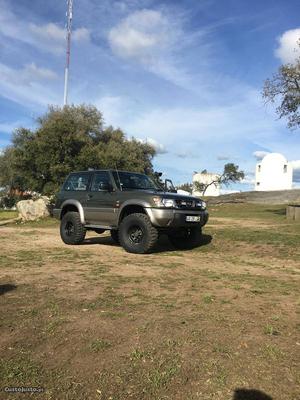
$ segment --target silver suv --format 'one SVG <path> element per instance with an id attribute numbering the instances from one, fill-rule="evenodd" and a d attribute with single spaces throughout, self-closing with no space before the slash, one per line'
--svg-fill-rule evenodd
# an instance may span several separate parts
<path id="1" fill-rule="evenodd" d="M 208 220 L 208 215 L 205 202 L 195 197 L 166 192 L 162 187 L 148 176 L 140 173 L 112 170 L 97 170 L 93 171 L 72 172 L 67 178 L 58 195 L 53 215 L 61 221 L 60 232 L 62 240 L 67 244 L 80 244 L 84 239 L 87 230 L 92 230 L 100 234 L 107 230 L 109 230 L 114 241 L 121 244 L 126 251 L 133 253 L 146 253 L 151 251 L 156 243 L 160 234 L 167 234 L 172 244 L 179 249 L 185 249 L 192 248 L 200 244 L 201 240 L 202 228 Z"/>

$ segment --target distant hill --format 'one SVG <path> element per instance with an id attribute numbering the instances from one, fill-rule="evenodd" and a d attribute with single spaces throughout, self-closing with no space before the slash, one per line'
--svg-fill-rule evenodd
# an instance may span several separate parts
<path id="1" fill-rule="evenodd" d="M 231 203 L 246 203 L 269 204 L 279 204 L 300 203 L 300 189 L 293 189 L 295 190 L 272 191 L 254 191 L 234 193 L 223 195 L 216 197 L 205 197 L 209 204 Z"/>

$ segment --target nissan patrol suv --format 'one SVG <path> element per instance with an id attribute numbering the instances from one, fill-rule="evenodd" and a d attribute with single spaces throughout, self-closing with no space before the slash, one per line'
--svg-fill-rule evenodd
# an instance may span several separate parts
<path id="1" fill-rule="evenodd" d="M 193 248 L 201 243 L 201 230 L 208 220 L 208 215 L 205 202 L 195 197 L 182 195 L 167 192 L 148 176 L 140 173 L 112 170 L 94 170 L 92 171 L 74 172 L 69 175 L 57 196 L 57 200 L 53 211 L 54 217 L 60 219 L 60 234 L 64 243 L 74 245 L 83 242 L 87 230 L 92 230 L 99 234 L 109 230 L 114 241 L 121 244 L 126 251 L 133 253 L 147 253 L 152 250 L 160 234 L 167 234 L 174 248 L 183 249 Z"/>

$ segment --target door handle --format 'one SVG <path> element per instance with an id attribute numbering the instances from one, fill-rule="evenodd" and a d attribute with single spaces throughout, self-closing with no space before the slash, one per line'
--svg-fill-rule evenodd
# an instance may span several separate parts
<path id="1" fill-rule="evenodd" d="M 88 200 L 92 198 L 94 196 L 90 194 L 88 194 L 87 197 Z"/>

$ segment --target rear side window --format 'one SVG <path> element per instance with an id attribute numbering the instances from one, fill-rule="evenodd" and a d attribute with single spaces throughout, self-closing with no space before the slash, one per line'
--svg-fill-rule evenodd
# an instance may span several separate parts
<path id="1" fill-rule="evenodd" d="M 88 188 L 89 181 L 90 175 L 88 174 L 79 173 L 77 174 L 73 174 L 69 176 L 64 186 L 64 190 L 67 191 L 86 191 Z"/>

